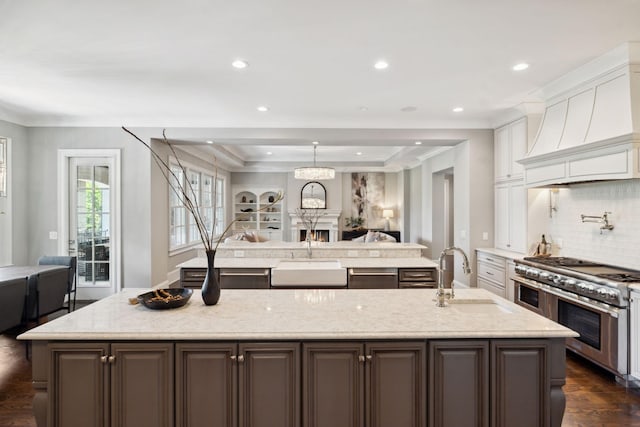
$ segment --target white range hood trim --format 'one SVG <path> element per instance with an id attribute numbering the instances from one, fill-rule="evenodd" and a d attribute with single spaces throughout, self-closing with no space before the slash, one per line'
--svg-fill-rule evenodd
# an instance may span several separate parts
<path id="1" fill-rule="evenodd" d="M 566 184 L 586 181 L 640 178 L 638 163 L 638 147 L 640 143 L 640 65 L 631 62 L 631 55 L 625 65 L 617 63 L 615 67 L 560 93 L 547 101 L 544 115 L 534 143 L 525 158 L 517 161 L 524 166 L 525 184 L 528 188 L 556 184 Z"/>
<path id="2" fill-rule="evenodd" d="M 631 133 L 581 146 L 576 146 L 519 160 L 525 169 L 525 184 L 527 188 L 568 184 L 588 181 L 609 180 L 640 178 L 640 133 Z"/>

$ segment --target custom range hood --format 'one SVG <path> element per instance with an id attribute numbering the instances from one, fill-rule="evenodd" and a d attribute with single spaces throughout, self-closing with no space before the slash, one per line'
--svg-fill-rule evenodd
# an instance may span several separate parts
<path id="1" fill-rule="evenodd" d="M 526 157 L 519 161 L 525 168 L 525 184 L 528 188 L 590 181 L 640 178 L 640 42 L 625 44 L 554 82 L 543 89 L 543 93 L 548 95 L 544 114 L 535 141 Z"/>

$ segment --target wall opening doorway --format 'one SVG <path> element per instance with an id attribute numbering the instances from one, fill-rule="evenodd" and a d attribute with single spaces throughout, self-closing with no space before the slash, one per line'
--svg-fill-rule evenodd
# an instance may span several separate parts
<path id="1" fill-rule="evenodd" d="M 77 298 L 81 300 L 98 300 L 116 292 L 121 288 L 120 279 L 121 263 L 120 248 L 120 150 L 59 150 L 59 186 L 60 196 L 59 253 L 77 257 Z"/>
<path id="2" fill-rule="evenodd" d="M 433 250 L 432 255 L 435 259 L 446 248 L 454 245 L 454 174 L 453 167 L 445 170 L 434 173 L 432 177 L 432 204 L 433 208 L 432 223 L 433 236 L 432 243 Z M 447 287 L 453 280 L 453 267 L 454 255 L 447 255 L 445 259 L 444 282 Z"/>
<path id="3" fill-rule="evenodd" d="M 13 255 L 13 250 L 12 243 L 13 239 L 12 226 L 12 214 L 11 199 L 12 195 L 10 173 L 11 158 L 10 139 L 6 138 L 0 137 L 0 266 L 12 265 Z"/>

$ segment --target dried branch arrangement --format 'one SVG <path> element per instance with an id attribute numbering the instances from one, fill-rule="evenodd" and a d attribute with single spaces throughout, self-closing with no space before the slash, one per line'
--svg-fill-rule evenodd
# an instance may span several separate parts
<path id="1" fill-rule="evenodd" d="M 299 218 L 308 232 L 307 233 L 308 239 L 310 236 L 310 232 L 314 232 L 318 223 L 319 219 L 327 214 L 325 210 L 317 209 L 319 208 L 304 209 L 296 208 L 296 214 Z"/>
<path id="2" fill-rule="evenodd" d="M 170 165 L 146 142 L 124 126 L 121 128 L 141 143 L 149 150 L 154 161 L 159 168 L 169 186 L 182 201 L 186 209 L 191 213 L 200 237 L 206 251 L 215 251 L 227 235 L 233 224 L 240 219 L 244 219 L 242 215 L 230 221 L 220 236 L 214 235 L 214 227 L 208 232 L 205 220 L 199 207 L 195 193 L 189 179 L 185 179 L 183 183 L 171 169 Z M 163 141 L 170 150 L 184 176 L 187 177 L 187 171 L 176 152 L 175 148 L 166 136 L 165 130 L 162 131 Z M 259 209 L 255 212 L 266 210 L 283 200 L 284 194 L 280 191 L 271 203 Z M 217 176 L 218 174 L 215 156 L 213 160 L 214 169 L 213 188 L 214 194 L 217 194 Z M 213 224 L 217 224 L 217 211 L 216 206 L 217 198 L 213 197 Z"/>

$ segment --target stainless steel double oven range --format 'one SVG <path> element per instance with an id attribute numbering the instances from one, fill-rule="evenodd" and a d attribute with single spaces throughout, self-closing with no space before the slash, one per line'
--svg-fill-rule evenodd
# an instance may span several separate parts
<path id="1" fill-rule="evenodd" d="M 539 314 L 555 321 L 579 333 L 580 337 L 567 339 L 567 347 L 615 374 L 617 381 L 629 386 L 629 284 L 640 282 L 640 272 L 567 257 L 526 257 L 521 260 L 516 260 L 516 270 L 515 287 L 516 303 Z"/>

